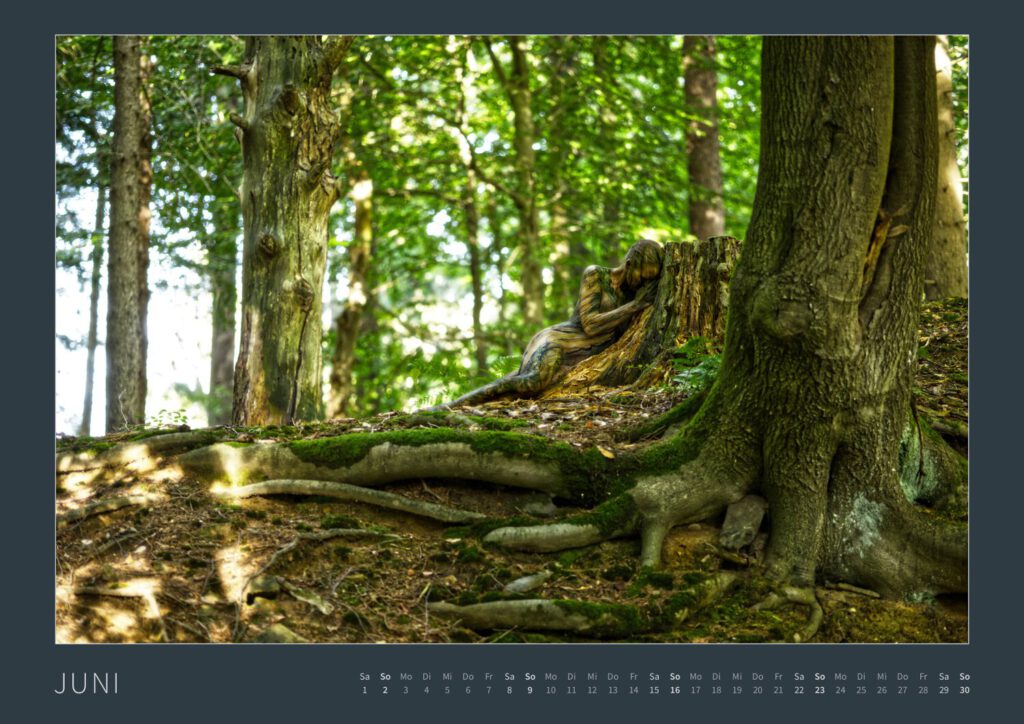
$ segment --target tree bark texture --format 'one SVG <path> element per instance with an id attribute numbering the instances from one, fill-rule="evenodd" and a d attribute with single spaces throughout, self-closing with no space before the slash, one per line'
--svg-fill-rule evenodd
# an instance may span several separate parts
<path id="1" fill-rule="evenodd" d="M 97 203 L 94 230 L 90 257 L 92 264 L 90 284 L 89 326 L 87 334 L 87 355 L 85 388 L 82 418 L 78 435 L 89 436 L 92 415 L 95 365 L 95 352 L 98 345 L 98 309 L 104 252 L 104 225 L 106 214 L 106 186 L 100 185 L 97 189 Z"/>
<path id="2" fill-rule="evenodd" d="M 948 54 L 948 39 L 944 36 L 938 36 L 935 49 L 938 126 L 938 181 L 935 212 L 935 220 L 930 253 L 926 256 L 925 273 L 925 293 L 928 300 L 950 297 L 966 298 L 968 293 L 968 273 L 966 259 L 966 228 L 963 205 L 963 188 L 957 159 L 956 132 L 953 115 L 952 67 Z"/>
<path id="3" fill-rule="evenodd" d="M 729 297 L 729 282 L 739 254 L 739 240 L 723 236 L 702 241 L 667 244 L 656 300 L 648 309 L 640 313 L 623 335 L 612 346 L 595 356 L 584 360 L 569 371 L 565 379 L 544 396 L 555 396 L 592 385 L 617 386 L 629 384 L 641 377 L 653 365 L 659 362 L 689 338 L 700 336 L 720 344 L 724 336 Z"/>
<path id="4" fill-rule="evenodd" d="M 525 36 L 510 36 L 508 40 L 512 55 L 512 68 L 504 82 L 513 109 L 514 131 L 515 164 L 517 182 L 515 200 L 519 221 L 520 264 L 523 295 L 522 308 L 524 323 L 527 328 L 543 327 L 544 287 L 541 268 L 538 214 L 535 185 L 535 155 L 533 147 L 535 136 L 530 83 L 530 75 Z"/>
<path id="5" fill-rule="evenodd" d="M 633 494 L 643 518 L 644 560 L 656 563 L 667 526 L 685 519 L 701 506 L 712 508 L 760 488 L 769 503 L 771 533 L 767 561 L 771 575 L 802 585 L 812 584 L 816 573 L 895 595 L 963 591 L 966 586 L 966 529 L 916 511 L 899 486 L 898 451 L 909 410 L 924 259 L 931 235 L 936 165 L 934 42 L 932 37 L 816 38 L 778 37 L 764 40 L 762 148 L 754 214 L 730 291 L 730 311 L 721 371 L 698 417 L 710 432 L 696 459 L 672 475 L 641 480 Z M 716 491 L 717 501 L 710 494 L 695 502 L 696 490 Z"/>
<path id="6" fill-rule="evenodd" d="M 330 378 L 330 397 L 327 414 L 331 417 L 345 416 L 353 390 L 353 372 L 356 356 L 356 346 L 370 294 L 370 287 L 368 275 L 372 257 L 373 239 L 372 219 L 373 183 L 364 170 L 352 189 L 351 195 L 355 208 L 355 223 L 354 236 L 348 251 L 348 287 L 343 310 L 336 320 L 336 342 Z"/>
<path id="7" fill-rule="evenodd" d="M 207 408 L 209 426 L 224 425 L 231 423 L 232 396 L 235 356 L 237 288 L 236 284 L 238 219 L 236 206 L 219 199 L 214 199 L 213 218 L 213 239 L 209 249 L 207 263 L 212 295 L 211 358 L 209 393 L 210 397 Z"/>
<path id="8" fill-rule="evenodd" d="M 330 168 L 340 125 L 330 105 L 331 79 L 343 53 L 336 38 L 326 42 L 317 37 L 256 36 L 247 39 L 245 57 L 241 67 L 227 71 L 240 79 L 245 96 L 245 116 L 232 119 L 241 128 L 244 172 L 241 193 L 244 233 L 241 341 L 235 373 L 233 419 L 238 424 L 278 424 L 319 418 L 322 414 L 321 304 L 326 255 L 329 212 L 339 193 Z"/>
<path id="9" fill-rule="evenodd" d="M 719 145 L 717 103 L 717 76 L 715 64 L 715 38 L 711 36 L 688 36 L 684 38 L 683 49 L 684 95 L 688 117 L 686 136 L 687 163 L 689 178 L 689 220 L 691 233 L 700 240 L 723 235 L 725 226 L 725 210 L 722 196 L 723 185 Z"/>
<path id="10" fill-rule="evenodd" d="M 143 423 L 145 418 L 146 376 L 146 316 L 148 301 L 147 272 L 148 268 L 149 202 L 152 173 L 150 162 L 150 108 L 145 88 L 148 72 L 148 60 L 141 51 L 142 39 L 136 36 L 114 36 L 115 85 L 115 111 L 111 167 L 107 329 L 106 334 L 107 379 L 106 390 L 106 426 L 108 431 Z"/>

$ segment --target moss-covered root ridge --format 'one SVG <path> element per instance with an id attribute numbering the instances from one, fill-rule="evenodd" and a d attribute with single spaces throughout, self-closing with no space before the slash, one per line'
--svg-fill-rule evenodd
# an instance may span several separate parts
<path id="1" fill-rule="evenodd" d="M 727 592 L 738 579 L 738 575 L 731 572 L 719 572 L 670 597 L 660 604 L 647 607 L 558 599 L 501 600 L 463 606 L 442 602 L 428 604 L 430 612 L 435 615 L 459 619 L 464 626 L 476 630 L 501 630 L 513 628 L 530 631 L 553 631 L 566 632 L 590 637 L 623 639 L 647 633 L 675 630 L 697 611 L 707 607 Z"/>
<path id="2" fill-rule="evenodd" d="M 480 513 L 413 499 L 393 493 L 334 482 L 314 480 L 290 480 L 285 479 L 261 482 L 238 487 L 218 489 L 217 494 L 226 497 L 241 498 L 266 495 L 300 495 L 323 496 L 348 501 L 364 503 L 421 516 L 448 523 L 464 523 L 482 520 L 487 517 Z"/>
<path id="3" fill-rule="evenodd" d="M 58 487 L 65 489 L 121 477 L 124 473 L 145 474 L 158 469 L 166 459 L 187 451 L 215 443 L 224 434 L 216 430 L 199 430 L 184 432 L 156 433 L 142 433 L 137 438 L 116 444 L 98 441 L 89 449 L 56 453 L 55 464 Z"/>
<path id="4" fill-rule="evenodd" d="M 603 503 L 591 511 L 553 524 L 502 527 L 488 533 L 484 538 L 484 542 L 498 545 L 510 549 L 531 552 L 549 552 L 581 547 L 607 540 L 636 533 L 640 518 L 632 497 L 626 492 Z"/>
<path id="5" fill-rule="evenodd" d="M 179 456 L 178 462 L 186 472 L 201 479 L 239 485 L 270 479 L 297 479 L 326 480 L 360 486 L 375 486 L 402 480 L 432 477 L 471 480 L 531 489 L 574 500 L 590 501 L 601 496 L 610 465 L 596 450 L 584 451 L 537 436 L 501 431 L 470 431 L 437 428 L 394 431 L 381 433 L 358 433 L 326 438 L 262 445 L 217 444 Z"/>

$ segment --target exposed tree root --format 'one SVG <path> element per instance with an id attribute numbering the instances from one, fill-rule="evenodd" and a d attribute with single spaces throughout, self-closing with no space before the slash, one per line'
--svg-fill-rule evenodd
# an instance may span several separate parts
<path id="1" fill-rule="evenodd" d="M 444 602 L 428 603 L 430 614 L 461 619 L 461 624 L 471 629 L 485 630 L 518 629 L 540 631 L 560 631 L 605 638 L 617 638 L 645 631 L 646 627 L 637 609 L 622 604 L 588 604 L 575 601 L 539 599 L 506 600 L 460 606 Z"/>
<path id="2" fill-rule="evenodd" d="M 201 479 L 239 485 L 262 479 L 306 479 L 331 481 L 369 487 L 405 480 L 435 477 L 480 481 L 536 490 L 563 497 L 572 497 L 565 467 L 582 466 L 581 453 L 570 446 L 542 438 L 514 433 L 488 431 L 472 432 L 439 428 L 373 433 L 355 433 L 336 437 L 263 445 L 215 444 L 180 455 L 176 460 L 184 472 Z"/>
<path id="3" fill-rule="evenodd" d="M 106 449 L 59 453 L 55 457 L 58 490 L 65 490 L 84 485 L 116 479 L 126 472 L 142 475 L 158 470 L 165 459 L 193 449 L 211 445 L 224 436 L 224 432 L 217 430 L 198 430 L 153 435 L 139 440 L 122 443 Z"/>
<path id="4" fill-rule="evenodd" d="M 709 606 L 731 588 L 738 579 L 738 575 L 730 572 L 720 572 L 671 597 L 662 606 L 642 608 L 619 604 L 594 603 L 566 600 L 534 599 L 504 600 L 460 606 L 445 602 L 427 604 L 430 612 L 437 615 L 459 619 L 465 627 L 480 630 L 518 629 L 537 631 L 560 631 L 601 638 L 619 638 L 643 633 L 673 630 L 698 611 Z"/>
<path id="5" fill-rule="evenodd" d="M 792 586 L 781 586 L 778 590 L 771 593 L 763 600 L 754 606 L 752 610 L 768 610 L 777 608 L 788 602 L 809 607 L 810 613 L 807 625 L 802 629 L 792 635 L 791 641 L 797 643 L 809 641 L 817 632 L 823 619 L 823 611 L 820 604 L 817 600 L 813 587 L 804 588 Z"/>
<path id="6" fill-rule="evenodd" d="M 567 523 L 554 523 L 544 525 L 504 527 L 490 532 L 483 538 L 484 542 L 499 545 L 505 548 L 527 552 L 551 552 L 581 547 L 598 543 L 610 537 L 606 535 L 595 525 L 579 525 Z"/>
<path id="7" fill-rule="evenodd" d="M 308 495 L 323 496 L 346 501 L 365 503 L 413 514 L 448 523 L 463 523 L 481 520 L 487 517 L 480 513 L 417 500 L 389 492 L 329 481 L 280 479 L 251 484 L 239 487 L 220 489 L 214 492 L 225 497 L 242 498 L 267 495 Z"/>
<path id="8" fill-rule="evenodd" d="M 156 501 L 159 497 L 152 495 L 134 495 L 132 496 L 121 496 L 102 499 L 65 512 L 57 515 L 56 520 L 58 528 L 63 527 L 71 523 L 83 520 L 95 515 L 115 511 L 127 507 L 143 505 Z"/>

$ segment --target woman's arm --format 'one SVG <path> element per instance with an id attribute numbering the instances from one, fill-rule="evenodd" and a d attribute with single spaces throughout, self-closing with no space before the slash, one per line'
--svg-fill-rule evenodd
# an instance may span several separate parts
<path id="1" fill-rule="evenodd" d="M 579 300 L 579 315 L 582 328 L 588 336 L 598 336 L 611 332 L 623 322 L 651 304 L 651 295 L 645 289 L 633 300 L 609 311 L 601 312 L 600 307 L 602 292 L 598 267 L 590 265 L 584 272 L 581 284 Z"/>

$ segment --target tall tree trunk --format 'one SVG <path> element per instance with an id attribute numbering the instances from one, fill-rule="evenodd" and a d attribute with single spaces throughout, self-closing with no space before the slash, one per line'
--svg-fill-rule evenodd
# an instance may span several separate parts
<path id="1" fill-rule="evenodd" d="M 111 172 L 110 202 L 111 208 L 108 271 L 108 303 L 106 341 L 107 374 L 106 399 L 106 425 L 108 432 L 145 421 L 146 373 L 146 314 L 148 302 L 147 272 L 148 268 L 149 200 L 152 174 L 150 164 L 150 109 L 145 87 L 148 63 L 141 51 L 141 38 L 134 36 L 114 36 L 115 89 L 115 109 Z"/>
<path id="2" fill-rule="evenodd" d="M 353 389 L 353 371 L 356 355 L 356 346 L 370 294 L 368 274 L 372 257 L 373 239 L 372 220 L 373 182 L 364 170 L 359 179 L 353 186 L 351 194 L 355 208 L 355 225 L 354 236 L 348 252 L 348 286 L 344 308 L 336 320 L 336 342 L 330 378 L 330 395 L 327 414 L 331 417 L 346 416 Z"/>
<path id="3" fill-rule="evenodd" d="M 499 283 L 498 315 L 498 327 L 502 330 L 508 330 L 508 302 L 504 279 L 507 271 L 507 256 L 502 235 L 501 225 L 502 221 L 500 211 L 496 200 L 492 197 L 491 202 L 488 206 L 488 224 L 491 234 L 491 242 L 490 247 L 495 257 L 495 270 L 497 274 Z M 511 334 L 506 333 L 502 336 L 503 344 L 503 355 L 508 356 L 514 354 L 516 350 L 516 342 Z"/>
<path id="4" fill-rule="evenodd" d="M 90 287 L 89 326 L 87 336 L 87 355 L 85 388 L 82 418 L 78 435 L 89 435 L 92 415 L 96 348 L 98 344 L 98 308 L 104 252 L 104 222 L 106 214 L 106 186 L 100 185 L 97 189 L 97 201 L 94 230 L 92 238 L 92 248 L 90 256 L 92 265 Z"/>
<path id="5" fill-rule="evenodd" d="M 686 109 L 691 118 L 687 123 L 686 138 L 687 162 L 689 178 L 689 220 L 691 233 L 699 239 L 706 239 L 724 234 L 725 209 L 722 197 L 723 185 L 719 147 L 717 100 L 717 76 L 715 64 L 715 36 L 686 35 L 682 51 L 683 56 L 684 90 Z"/>
<path id="6" fill-rule="evenodd" d="M 337 197 L 337 182 L 330 171 L 339 125 L 330 103 L 331 78 L 351 40 L 298 37 L 260 36 L 247 38 L 245 57 L 241 67 L 217 70 L 240 78 L 245 95 L 245 116 L 232 118 L 242 131 L 244 173 L 241 194 L 244 234 L 241 346 L 235 372 L 233 418 L 237 424 L 260 425 L 316 419 L 322 416 L 321 304 L 327 245 L 329 211 Z"/>
<path id="7" fill-rule="evenodd" d="M 487 346 L 481 319 L 483 304 L 483 262 L 481 256 L 479 233 L 480 213 L 477 198 L 478 177 L 473 161 L 473 154 L 468 141 L 470 134 L 470 118 L 474 96 L 474 79 L 471 73 L 471 43 L 466 43 L 462 49 L 460 66 L 456 69 L 456 79 L 459 85 L 459 101 L 456 127 L 448 129 L 458 148 L 464 175 L 461 203 L 463 210 L 473 298 L 472 317 L 474 355 L 477 375 L 485 377 L 488 373 Z"/>
<path id="8" fill-rule="evenodd" d="M 667 527 L 736 500 L 759 484 L 769 502 L 772 528 L 768 553 L 769 572 L 779 579 L 810 586 L 816 573 L 897 595 L 966 590 L 966 529 L 916 511 L 900 483 L 898 457 L 901 438 L 908 425 L 924 258 L 931 233 L 936 173 L 934 42 L 932 37 L 868 38 L 778 37 L 764 41 L 762 147 L 755 210 L 730 291 L 730 310 L 721 373 L 694 423 L 708 434 L 698 456 L 671 475 L 643 479 L 632 494 L 643 518 L 643 559 L 656 564 Z"/>
<path id="9" fill-rule="evenodd" d="M 520 265 L 523 294 L 522 310 L 525 327 L 538 330 L 544 323 L 544 285 L 541 268 L 538 213 L 535 193 L 535 155 L 533 147 L 535 138 L 529 68 L 525 36 L 509 36 L 508 40 L 512 56 L 512 70 L 506 75 L 495 55 L 491 53 L 492 61 L 508 95 L 513 112 L 515 164 L 517 182 L 514 196 L 519 222 Z"/>
<path id="10" fill-rule="evenodd" d="M 463 205 L 465 217 L 467 247 L 468 245 L 473 299 L 472 318 L 476 372 L 478 376 L 486 376 L 488 372 L 487 349 L 481 318 L 483 306 L 483 273 L 479 239 L 479 211 L 476 201 L 476 182 L 475 175 L 470 168 L 467 172 L 466 188 L 464 192 Z"/>
<path id="11" fill-rule="evenodd" d="M 576 61 L 575 46 L 562 36 L 549 38 L 552 48 L 546 59 L 551 73 L 549 84 L 551 110 L 548 121 L 547 143 L 553 194 L 549 202 L 549 232 L 552 266 L 554 274 L 552 302 L 548 315 L 549 321 L 566 319 L 571 313 L 584 266 L 582 259 L 574 259 L 570 229 L 568 201 L 570 190 L 565 180 L 565 168 L 570 155 L 568 120 L 574 111 L 577 97 L 571 92 L 572 86 L 567 80 Z"/>
<path id="12" fill-rule="evenodd" d="M 231 420 L 234 367 L 237 291 L 236 283 L 238 218 L 236 206 L 216 197 L 213 201 L 213 242 L 208 251 L 207 265 L 212 294 L 212 324 L 209 399 L 207 404 L 208 424 L 212 426 L 230 424 Z"/>
<path id="13" fill-rule="evenodd" d="M 601 205 L 601 232 L 598 236 L 602 239 L 602 254 L 599 258 L 602 265 L 612 267 L 618 263 L 623 250 L 620 230 L 621 210 L 619 191 L 614 185 L 604 189 Z M 608 88 L 615 82 L 614 73 L 608 58 L 609 36 L 594 36 L 592 43 L 592 51 L 594 71 L 602 87 Z M 608 154 L 607 158 L 614 158 L 617 146 L 616 133 L 617 118 L 610 105 L 599 110 L 598 119 L 598 133 L 603 153 Z M 577 278 L 581 278 L 581 271 Z"/>
<path id="14" fill-rule="evenodd" d="M 968 297 L 968 277 L 966 259 L 966 228 L 963 209 L 963 190 L 957 157 L 956 132 L 953 115 L 952 67 L 948 54 L 948 40 L 946 36 L 938 36 L 935 50 L 938 127 L 938 150 L 939 166 L 934 229 L 932 236 L 931 249 L 926 258 L 924 290 L 928 300 L 950 297 Z"/>

